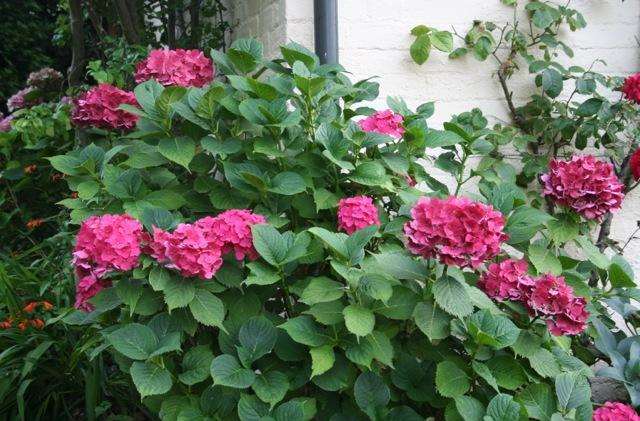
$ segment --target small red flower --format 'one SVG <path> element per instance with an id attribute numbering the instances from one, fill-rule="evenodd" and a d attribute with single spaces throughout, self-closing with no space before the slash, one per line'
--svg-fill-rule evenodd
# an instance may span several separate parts
<path id="1" fill-rule="evenodd" d="M 32 301 L 23 307 L 23 312 L 27 313 L 31 313 L 35 311 L 39 303 L 36 301 Z"/>
<path id="2" fill-rule="evenodd" d="M 0 322 L 0 329 L 9 329 L 12 327 L 13 323 L 13 319 L 10 317 L 4 320 L 5 321 Z"/>
<path id="3" fill-rule="evenodd" d="M 37 219 L 33 219 L 29 221 L 26 223 L 26 227 L 30 230 L 32 230 L 39 227 L 40 226 L 44 223 L 44 220 L 39 218 Z"/>
<path id="4" fill-rule="evenodd" d="M 640 103 L 640 72 L 630 76 L 625 79 L 622 89 L 622 91 L 626 99 L 636 103 Z"/>
<path id="5" fill-rule="evenodd" d="M 30 320 L 30 324 L 35 328 L 40 330 L 44 328 L 45 324 L 43 320 L 38 318 L 39 319 L 34 319 Z"/>
<path id="6" fill-rule="evenodd" d="M 629 162 L 631 173 L 635 181 L 638 181 L 640 178 L 640 149 L 639 147 L 632 155 Z"/>
<path id="7" fill-rule="evenodd" d="M 53 304 L 48 301 L 44 300 L 45 301 L 41 301 L 41 303 L 40 303 L 45 311 L 49 311 L 53 309 Z"/>
<path id="8" fill-rule="evenodd" d="M 24 331 L 26 330 L 29 325 L 29 321 L 25 319 L 20 322 L 19 322 L 17 326 L 19 330 Z"/>

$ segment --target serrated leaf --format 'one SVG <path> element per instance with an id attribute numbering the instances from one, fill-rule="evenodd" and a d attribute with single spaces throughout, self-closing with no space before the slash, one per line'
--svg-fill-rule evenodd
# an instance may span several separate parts
<path id="1" fill-rule="evenodd" d="M 435 382 L 438 393 L 445 397 L 455 397 L 464 395 L 470 389 L 470 380 L 466 373 L 453 362 L 448 360 L 445 360 L 437 364 Z"/>
<path id="2" fill-rule="evenodd" d="M 591 390 L 586 377 L 580 373 L 574 372 L 566 372 L 558 375 L 555 379 L 555 389 L 560 407 L 566 410 L 574 409 L 590 401 L 591 395 Z"/>
<path id="3" fill-rule="evenodd" d="M 283 329 L 284 329 L 291 338 L 296 342 L 313 347 L 323 346 L 329 338 L 313 320 L 310 316 L 300 316 L 290 319 L 277 327 Z"/>
<path id="4" fill-rule="evenodd" d="M 368 414 L 374 413 L 376 409 L 386 406 L 390 399 L 390 390 L 381 377 L 374 373 L 369 371 L 359 375 L 354 385 L 354 397 L 357 404 L 360 408 Z"/>
<path id="5" fill-rule="evenodd" d="M 375 317 L 373 313 L 370 309 L 354 304 L 352 304 L 344 308 L 343 313 L 347 329 L 352 333 L 358 336 L 363 337 L 368 335 L 372 332 L 375 325 Z"/>
<path id="6" fill-rule="evenodd" d="M 326 277 L 317 277 L 312 279 L 303 291 L 300 300 L 304 303 L 311 306 L 318 303 L 334 301 L 342 297 L 344 293 L 345 288 L 343 284 L 332 280 Z"/>
<path id="7" fill-rule="evenodd" d="M 256 377 L 254 372 L 248 369 L 242 367 L 234 356 L 226 354 L 217 357 L 211 362 L 210 372 L 215 384 L 240 389 L 249 388 L 254 382 Z"/>
<path id="8" fill-rule="evenodd" d="M 423 302 L 417 304 L 414 311 L 414 319 L 418 327 L 431 341 L 446 338 L 450 333 L 450 328 L 449 326 L 451 318 L 431 302 Z"/>
<path id="9" fill-rule="evenodd" d="M 210 292 L 204 289 L 200 288 L 195 291 L 193 300 L 188 304 L 192 314 L 197 321 L 208 326 L 216 326 L 222 328 L 225 314 L 225 310 L 224 303 L 218 298 Z"/>
<path id="10" fill-rule="evenodd" d="M 486 415 L 493 421 L 511 421 L 519 419 L 520 411 L 520 404 L 514 401 L 512 396 L 504 394 L 498 394 L 490 402 L 487 408 Z"/>
<path id="11" fill-rule="evenodd" d="M 250 363 L 267 354 L 272 350 L 276 343 L 277 337 L 277 331 L 272 322 L 261 316 L 259 317 L 252 317 L 243 324 L 239 331 L 238 338 L 241 345 L 248 354 L 250 358 Z"/>
<path id="12" fill-rule="evenodd" d="M 472 313 L 473 309 L 473 305 L 465 287 L 461 282 L 454 278 L 449 276 L 445 276 L 437 280 L 433 285 L 432 289 L 436 303 L 447 312 L 457 317 L 463 317 Z"/>
<path id="13" fill-rule="evenodd" d="M 130 323 L 114 331 L 108 335 L 108 341 L 117 351 L 129 358 L 137 360 L 142 360 L 147 359 L 158 346 L 158 339 L 149 327 L 136 323 Z"/>
<path id="14" fill-rule="evenodd" d="M 182 166 L 188 170 L 191 161 L 195 155 L 195 142 L 191 139 L 187 137 L 179 137 L 177 138 L 164 138 L 159 141 L 158 148 L 159 152 L 166 158 Z"/>
<path id="15" fill-rule="evenodd" d="M 200 345 L 192 348 L 184 354 L 182 361 L 183 372 L 178 375 L 179 380 L 186 385 L 194 385 L 207 379 L 210 375 L 210 368 L 213 357 L 213 353 L 206 345 Z"/>
<path id="16" fill-rule="evenodd" d="M 172 385 L 171 374 L 167 369 L 152 363 L 138 361 L 134 361 L 129 370 L 133 381 L 136 388 L 142 397 L 153 395 L 158 395 L 166 393 L 170 390 Z"/>
<path id="17" fill-rule="evenodd" d="M 189 279 L 185 279 L 171 276 L 163 289 L 164 299 L 170 311 L 176 308 L 186 307 L 194 299 L 196 291 L 195 284 Z"/>
<path id="18" fill-rule="evenodd" d="M 277 371 L 268 371 L 256 377 L 255 381 L 251 386 L 258 398 L 264 402 L 269 403 L 272 408 L 284 398 L 289 388 L 289 381 L 287 377 L 284 373 Z"/>
<path id="19" fill-rule="evenodd" d="M 311 377 L 323 374 L 327 371 L 332 368 L 335 362 L 335 356 L 332 345 L 325 345 L 310 349 L 310 353 L 312 362 L 312 370 Z"/>

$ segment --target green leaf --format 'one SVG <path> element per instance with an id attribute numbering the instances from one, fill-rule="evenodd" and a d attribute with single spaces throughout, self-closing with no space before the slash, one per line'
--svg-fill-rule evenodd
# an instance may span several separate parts
<path id="1" fill-rule="evenodd" d="M 427 268 L 423 262 L 415 259 L 405 254 L 399 253 L 382 253 L 373 255 L 376 269 L 394 278 L 412 280 L 419 280 L 423 279 L 427 276 L 428 272 Z"/>
<path id="2" fill-rule="evenodd" d="M 586 100 L 586 101 L 579 105 L 575 112 L 576 115 L 582 117 L 589 117 L 598 113 L 603 104 L 603 99 L 599 98 L 590 98 Z"/>
<path id="3" fill-rule="evenodd" d="M 558 375 L 555 379 L 555 389 L 560 407 L 564 410 L 571 410 L 589 402 L 591 397 L 591 390 L 586 377 L 578 372 L 566 372 Z"/>
<path id="4" fill-rule="evenodd" d="M 420 34 L 422 35 L 418 35 L 410 47 L 410 54 L 412 58 L 416 63 L 420 65 L 426 62 L 429 56 L 431 48 L 431 40 L 429 36 L 425 34 Z"/>
<path id="5" fill-rule="evenodd" d="M 489 310 L 480 310 L 469 317 L 467 325 L 468 329 L 479 344 L 488 345 L 496 349 L 501 349 L 514 344 L 517 340 L 520 333 L 520 329 L 516 327 L 510 319 L 504 316 L 491 314 Z"/>
<path id="6" fill-rule="evenodd" d="M 343 316 L 342 312 L 345 306 L 339 301 L 332 301 L 334 302 L 321 303 L 314 305 L 303 313 L 312 315 L 317 321 L 325 325 L 334 325 L 343 322 Z"/>
<path id="7" fill-rule="evenodd" d="M 636 285 L 634 281 L 634 273 L 630 264 L 625 260 L 623 256 L 617 254 L 612 257 L 609 269 L 609 278 L 611 283 L 614 288 L 634 288 Z"/>
<path id="8" fill-rule="evenodd" d="M 537 209 L 527 206 L 520 206 L 514 211 L 508 219 L 505 230 L 509 236 L 508 244 L 519 244 L 529 240 L 539 231 L 539 227 L 553 218 L 546 213 Z"/>
<path id="9" fill-rule="evenodd" d="M 266 224 L 252 225 L 252 233 L 254 246 L 263 259 L 274 266 L 278 266 L 286 257 L 288 250 L 288 246 L 285 239 L 273 226 Z"/>
<path id="10" fill-rule="evenodd" d="M 158 339 L 149 327 L 136 323 L 131 323 L 120 328 L 109 334 L 108 339 L 109 343 L 119 352 L 129 358 L 137 360 L 142 360 L 147 359 L 158 346 Z"/>
<path id="11" fill-rule="evenodd" d="M 347 329 L 352 333 L 360 337 L 368 336 L 372 332 L 375 325 L 375 316 L 371 310 L 356 304 L 351 304 L 344 309 L 343 312 Z"/>
<path id="12" fill-rule="evenodd" d="M 84 171 L 80 169 L 82 164 L 82 160 L 74 156 L 68 155 L 60 155 L 46 158 L 48 160 L 49 160 L 53 168 L 62 173 L 68 175 L 81 175 Z"/>
<path id="13" fill-rule="evenodd" d="M 559 245 L 575 239 L 579 234 L 579 224 L 570 214 L 560 214 L 555 216 L 556 219 L 548 220 L 547 226 L 554 242 Z"/>
<path id="14" fill-rule="evenodd" d="M 313 347 L 317 347 L 325 344 L 329 338 L 323 332 L 319 326 L 315 323 L 311 317 L 305 315 L 289 319 L 277 327 L 284 329 L 291 338 L 296 342 Z"/>
<path id="15" fill-rule="evenodd" d="M 370 371 L 360 374 L 356 380 L 354 386 L 354 397 L 357 405 L 368 414 L 374 413 L 377 408 L 385 407 L 390 402 L 390 390 L 381 377 Z"/>
<path id="16" fill-rule="evenodd" d="M 256 396 L 252 395 L 241 394 L 239 401 L 237 405 L 238 416 L 241 421 L 255 421 L 268 420 L 267 416 L 269 412 L 269 406 L 259 400 Z M 216 395 L 213 399 L 217 399 Z"/>
<path id="17" fill-rule="evenodd" d="M 201 144 L 204 149 L 214 155 L 219 155 L 223 154 L 227 155 L 236 153 L 242 151 L 242 143 L 237 139 L 231 138 L 224 140 L 217 138 L 212 135 L 205 136 L 201 140 Z"/>
<path id="18" fill-rule="evenodd" d="M 427 147 L 432 148 L 436 148 L 455 145 L 460 143 L 464 143 L 464 139 L 456 133 L 452 131 L 447 130 L 443 131 L 431 129 L 427 133 L 425 140 Z"/>
<path id="19" fill-rule="evenodd" d="M 273 178 L 271 187 L 268 190 L 274 193 L 285 195 L 294 195 L 306 191 L 306 185 L 304 180 L 298 173 L 292 172 L 284 172 L 277 175 Z"/>
<path id="20" fill-rule="evenodd" d="M 377 274 L 367 274 L 360 279 L 357 290 L 376 300 L 387 302 L 391 298 L 393 293 L 392 282 L 385 277 Z"/>
<path id="21" fill-rule="evenodd" d="M 516 390 L 528 380 L 522 367 L 516 359 L 509 355 L 499 355 L 487 360 L 485 364 L 489 369 L 500 387 L 510 390 Z"/>
<path id="22" fill-rule="evenodd" d="M 445 360 L 437 364 L 435 382 L 437 390 L 443 397 L 455 397 L 464 395 L 470 388 L 470 380 L 466 373 L 453 362 L 448 360 Z"/>
<path id="23" fill-rule="evenodd" d="M 242 367 L 234 356 L 226 354 L 217 357 L 211 362 L 210 372 L 214 382 L 214 384 L 224 386 L 240 389 L 248 388 L 254 383 L 256 375 L 253 371 Z"/>
<path id="24" fill-rule="evenodd" d="M 324 188 L 314 189 L 313 197 L 314 195 L 314 201 L 316 205 L 316 212 L 324 209 L 331 209 L 336 207 L 338 203 L 338 198 L 335 194 Z"/>
<path id="25" fill-rule="evenodd" d="M 262 59 L 263 53 L 263 47 L 261 43 L 255 39 L 251 38 L 244 38 L 242 39 L 238 39 L 234 41 L 227 52 L 227 57 L 240 72 L 247 73 L 252 71 L 255 69 Z"/>
<path id="26" fill-rule="evenodd" d="M 533 354 L 529 356 L 529 361 L 531 366 L 540 376 L 545 377 L 554 377 L 560 373 L 560 367 L 554 356 L 551 352 L 544 348 L 538 348 Z"/>
<path id="27" fill-rule="evenodd" d="M 606 269 L 609 267 L 610 263 L 609 259 L 603 254 L 602 254 L 589 238 L 585 236 L 579 236 L 575 241 L 582 249 L 586 256 L 587 260 L 593 264 L 597 267 L 601 269 Z"/>
<path id="28" fill-rule="evenodd" d="M 173 210 L 178 209 L 186 204 L 186 201 L 182 195 L 173 191 L 169 190 L 158 190 L 152 192 L 145 196 L 143 200 L 150 203 L 151 205 L 168 210 Z"/>
<path id="29" fill-rule="evenodd" d="M 179 331 L 167 333 L 167 334 L 160 338 L 157 348 L 150 354 L 150 358 L 157 356 L 162 355 L 166 353 L 176 351 L 180 351 L 181 347 L 181 335 Z"/>
<path id="30" fill-rule="evenodd" d="M 282 404 L 274 411 L 275 421 L 304 421 L 304 410 L 301 402 L 294 400 L 290 401 Z"/>
<path id="31" fill-rule="evenodd" d="M 386 183 L 387 180 L 385 168 L 379 161 L 367 161 L 357 166 L 354 172 L 348 177 L 353 181 L 359 184 L 370 186 L 381 186 Z"/>
<path id="32" fill-rule="evenodd" d="M 451 318 L 434 304 L 430 302 L 421 302 L 416 305 L 414 312 L 414 319 L 419 329 L 432 341 L 448 337 L 450 333 L 450 327 L 449 327 Z"/>
<path id="33" fill-rule="evenodd" d="M 264 402 L 269 403 L 272 408 L 284 398 L 290 386 L 287 376 L 281 372 L 277 371 L 269 371 L 257 376 L 254 383 L 251 386 L 258 398 Z"/>
<path id="34" fill-rule="evenodd" d="M 346 246 L 347 235 L 343 233 L 334 233 L 320 227 L 312 227 L 307 230 L 321 240 L 341 256 L 345 258 L 347 257 L 348 253 Z"/>
<path id="35" fill-rule="evenodd" d="M 217 297 L 205 289 L 200 288 L 195 291 L 193 300 L 189 303 L 189 307 L 194 318 L 199 322 L 207 326 L 216 326 L 222 328 L 225 315 L 225 310 L 224 303 Z"/>
<path id="36" fill-rule="evenodd" d="M 194 299 L 196 290 L 195 285 L 190 279 L 187 279 L 175 277 L 171 277 L 163 289 L 164 295 L 164 299 L 170 311 L 176 308 L 186 307 Z"/>
<path id="37" fill-rule="evenodd" d="M 472 361 L 471 365 L 474 372 L 483 379 L 497 392 L 499 392 L 499 388 L 497 380 L 486 365 L 477 361 Z"/>
<path id="38" fill-rule="evenodd" d="M 521 405 L 514 401 L 512 396 L 505 394 L 498 394 L 490 402 L 487 408 L 486 415 L 488 417 L 493 421 L 511 421 L 519 419 Z"/>
<path id="39" fill-rule="evenodd" d="M 528 254 L 529 259 L 539 273 L 550 273 L 556 275 L 560 275 L 562 272 L 562 264 L 553 251 L 542 245 L 533 244 L 529 246 Z"/>
<path id="40" fill-rule="evenodd" d="M 162 291 L 171 281 L 172 276 L 171 272 L 159 266 L 154 266 L 149 273 L 149 283 L 154 291 Z"/>
<path id="41" fill-rule="evenodd" d="M 99 184 L 91 179 L 90 181 L 86 181 L 79 184 L 76 189 L 78 193 L 78 197 L 84 200 L 88 200 L 92 198 L 99 192 L 100 188 Z"/>
<path id="42" fill-rule="evenodd" d="M 323 374 L 333 367 L 335 360 L 335 355 L 333 350 L 333 346 L 329 345 L 325 345 L 318 347 L 310 349 L 310 353 L 312 362 L 312 370 L 311 377 Z"/>
<path id="43" fill-rule="evenodd" d="M 263 356 L 271 352 L 276 343 L 277 337 L 277 331 L 272 322 L 262 316 L 251 318 L 244 323 L 240 329 L 238 337 L 240 343 L 248 359 L 249 364 Z"/>
<path id="44" fill-rule="evenodd" d="M 455 403 L 456 409 L 464 421 L 482 421 L 485 413 L 485 407 L 481 402 L 474 398 L 470 396 L 459 396 L 455 398 Z"/>
<path id="45" fill-rule="evenodd" d="M 317 277 L 312 279 L 303 291 L 300 300 L 310 306 L 318 303 L 334 301 L 342 297 L 345 289 L 344 285 L 325 277 Z"/>
<path id="46" fill-rule="evenodd" d="M 407 320 L 412 318 L 413 312 L 418 301 L 418 297 L 411 289 L 399 286 L 393 288 L 393 293 L 390 299 L 385 303 L 380 306 L 375 308 L 375 312 L 389 319 L 398 320 Z"/>
<path id="47" fill-rule="evenodd" d="M 189 165 L 195 154 L 195 142 L 191 139 L 187 137 L 179 137 L 175 138 L 164 138 L 159 141 L 158 148 L 159 152 L 166 158 L 182 166 L 188 170 L 189 169 Z"/>
<path id="48" fill-rule="evenodd" d="M 457 317 L 463 317 L 472 313 L 473 309 L 473 305 L 466 288 L 461 282 L 454 278 L 449 276 L 445 276 L 437 280 L 433 285 L 432 289 L 436 303 L 447 312 Z"/>
<path id="49" fill-rule="evenodd" d="M 534 384 L 530 384 L 526 387 L 517 395 L 517 399 L 525 408 L 530 418 L 543 421 L 550 421 L 557 408 L 557 404 L 552 389 L 548 384 L 542 383 L 536 383 Z"/>
<path id="50" fill-rule="evenodd" d="M 257 262 L 251 262 L 246 265 L 250 268 L 250 273 L 244 282 L 246 286 L 247 285 L 270 285 L 275 283 L 279 281 L 281 277 L 277 272 L 270 267 L 262 263 L 255 261 Z"/>
<path id="51" fill-rule="evenodd" d="M 429 34 L 430 41 L 433 46 L 434 47 L 443 52 L 450 53 L 453 49 L 453 36 L 450 32 L 446 31 L 434 31 Z"/>
<path id="52" fill-rule="evenodd" d="M 556 70 L 552 68 L 546 68 L 542 73 L 542 86 L 544 91 L 548 96 L 552 98 L 556 98 L 562 92 L 563 86 L 563 79 L 561 74 Z"/>
<path id="53" fill-rule="evenodd" d="M 179 380 L 183 383 L 190 386 L 206 380 L 210 374 L 210 368 L 213 358 L 213 354 L 209 347 L 204 345 L 198 345 L 186 352 L 182 360 L 182 364 L 183 372 L 178 375 Z"/>
<path id="54" fill-rule="evenodd" d="M 155 364 L 146 362 L 134 361 L 129 370 L 136 388 L 142 397 L 153 395 L 158 395 L 166 393 L 171 389 L 172 383 L 170 372 L 166 369 Z"/>

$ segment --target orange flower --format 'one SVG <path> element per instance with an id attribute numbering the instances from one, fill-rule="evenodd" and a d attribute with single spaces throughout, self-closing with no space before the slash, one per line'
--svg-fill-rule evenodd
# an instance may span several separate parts
<path id="1" fill-rule="evenodd" d="M 29 221 L 26 223 L 26 227 L 31 230 L 32 230 L 40 226 L 44 223 L 44 220 L 40 218 L 36 219 L 33 219 Z"/>
<path id="2" fill-rule="evenodd" d="M 33 327 L 40 330 L 43 329 L 45 324 L 43 320 L 41 319 L 33 319 L 29 321 Z"/>
<path id="3" fill-rule="evenodd" d="M 31 302 L 29 302 L 25 307 L 24 305 L 23 311 L 27 313 L 31 313 L 36 310 L 37 306 L 38 306 L 38 302 L 34 301 Z"/>
<path id="4" fill-rule="evenodd" d="M 44 300 L 46 301 L 41 301 L 41 304 L 44 310 L 47 311 L 49 311 L 54 308 L 53 304 L 48 301 Z"/>
<path id="5" fill-rule="evenodd" d="M 13 319 L 10 317 L 6 319 L 4 320 L 6 321 L 0 322 L 0 329 L 8 329 L 12 327 L 13 323 Z"/>
<path id="6" fill-rule="evenodd" d="M 24 171 L 26 174 L 30 174 L 34 173 L 37 169 L 37 167 L 35 164 L 31 164 L 24 167 Z"/>
<path id="7" fill-rule="evenodd" d="M 29 324 L 29 321 L 25 319 L 25 320 L 22 321 L 17 325 L 20 330 L 22 331 L 26 330 Z"/>

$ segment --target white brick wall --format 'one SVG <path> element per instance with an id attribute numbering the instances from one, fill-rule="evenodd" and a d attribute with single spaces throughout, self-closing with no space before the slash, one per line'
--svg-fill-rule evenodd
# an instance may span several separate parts
<path id="1" fill-rule="evenodd" d="M 285 0 L 228 0 L 229 6 L 229 11 L 233 28 L 232 39 L 253 37 L 257 38 L 264 44 L 264 53 L 266 57 L 275 57 L 278 53 L 278 49 L 279 45 L 286 43 L 286 27 Z"/>
<path id="2" fill-rule="evenodd" d="M 501 4 L 500 0 L 338 0 L 340 63 L 351 73 L 354 80 L 377 75 L 381 86 L 379 99 L 373 106 L 384 107 L 386 95 L 402 96 L 411 107 L 429 101 L 436 101 L 436 114 L 429 120 L 432 125 L 438 126 L 452 115 L 478 107 L 493 120 L 508 120 L 508 113 L 496 78 L 491 76 L 496 66 L 490 61 L 481 64 L 471 56 L 450 61 L 444 53 L 433 51 L 426 64 L 419 66 L 412 62 L 407 49 L 414 38 L 408 33 L 412 27 L 419 24 L 450 30 L 453 26 L 459 33 L 465 34 L 475 19 L 503 22 L 512 20 L 513 9 Z M 575 54 L 572 63 L 587 67 L 597 58 L 603 59 L 608 65 L 596 64 L 594 70 L 609 74 L 625 75 L 640 70 L 640 55 L 635 37 L 640 35 L 640 0 L 573 0 L 570 5 L 582 12 L 588 24 L 586 28 L 576 32 L 565 31 L 562 35 Z M 251 13 L 245 14 L 258 19 L 276 2 L 284 15 L 277 18 L 269 17 L 285 27 L 276 37 L 272 31 L 265 34 L 255 23 L 251 29 L 243 27 L 243 35 L 257 36 L 269 46 L 267 50 L 275 53 L 277 42 L 293 40 L 313 49 L 313 0 L 235 0 L 236 6 L 252 5 Z M 623 242 L 634 229 L 640 217 L 640 189 L 633 192 L 625 201 L 623 210 L 614 217 L 612 238 Z M 524 70 L 511 80 L 510 85 L 516 93 L 514 100 L 517 104 L 526 99 L 533 80 Z M 626 256 L 640 274 L 640 240 L 629 245 Z"/>

